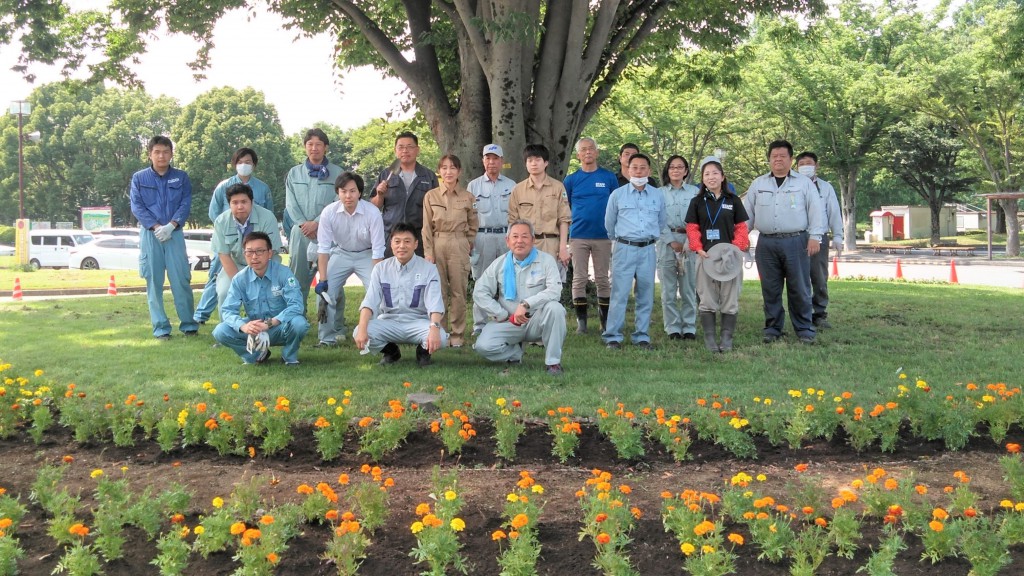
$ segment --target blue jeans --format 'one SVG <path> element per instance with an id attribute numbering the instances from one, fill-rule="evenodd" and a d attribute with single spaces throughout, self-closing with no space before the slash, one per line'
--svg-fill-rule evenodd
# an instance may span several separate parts
<path id="1" fill-rule="evenodd" d="M 623 330 L 630 292 L 635 281 L 635 309 L 634 330 L 631 336 L 631 343 L 650 342 L 649 328 L 654 299 L 654 289 L 657 258 L 654 243 L 642 248 L 614 242 L 612 250 L 611 267 L 612 267 L 610 304 L 605 332 L 601 335 L 605 343 L 623 342 Z"/>
<path id="2" fill-rule="evenodd" d="M 309 322 L 302 316 L 295 316 L 289 320 L 269 330 L 271 345 L 278 346 L 283 346 L 282 357 L 285 362 L 291 363 L 298 362 L 298 354 L 299 345 L 309 329 Z M 225 346 L 231 348 L 246 364 L 253 364 L 257 360 L 257 356 L 246 351 L 246 346 L 248 335 L 222 322 L 214 328 L 213 335 L 215 340 Z"/>
<path id="3" fill-rule="evenodd" d="M 782 303 L 782 291 L 785 284 L 791 322 L 798 337 L 815 337 L 816 331 L 812 321 L 812 307 L 810 277 L 810 258 L 807 253 L 808 235 L 804 234 L 782 238 L 773 238 L 760 235 L 755 253 L 755 258 L 760 275 L 765 319 L 764 336 L 780 336 L 783 332 L 786 311 Z"/>
<path id="4" fill-rule="evenodd" d="M 211 253 L 211 264 L 207 282 L 202 292 L 194 314 L 194 318 L 196 322 L 206 322 L 212 315 L 213 311 L 217 308 L 218 302 L 216 286 L 217 286 L 217 277 L 223 268 L 217 253 Z"/>
<path id="5" fill-rule="evenodd" d="M 174 230 L 170 239 L 161 243 L 150 229 L 140 229 L 140 246 L 139 269 L 140 277 L 145 279 L 147 284 L 147 299 L 154 337 L 171 334 L 171 325 L 164 306 L 163 294 L 165 278 L 169 280 L 176 312 L 179 319 L 179 329 L 183 332 L 198 330 L 198 323 L 193 319 L 194 296 L 190 285 L 191 279 L 191 272 L 186 252 L 184 237 L 180 229 Z"/>

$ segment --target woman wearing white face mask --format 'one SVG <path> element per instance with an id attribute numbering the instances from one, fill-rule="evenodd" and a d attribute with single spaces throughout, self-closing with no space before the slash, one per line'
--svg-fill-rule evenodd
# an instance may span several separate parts
<path id="1" fill-rule="evenodd" d="M 251 148 L 243 147 L 236 150 L 232 156 L 230 166 L 236 174 L 219 183 L 212 193 L 208 215 L 211 222 L 230 208 L 225 191 L 232 185 L 238 183 L 247 184 L 253 191 L 253 203 L 274 212 L 272 193 L 268 185 L 252 175 L 258 163 L 257 153 Z M 194 321 L 204 324 L 211 315 L 217 304 L 216 287 L 217 273 L 221 270 L 219 258 L 212 258 L 208 281 L 194 313 Z"/>

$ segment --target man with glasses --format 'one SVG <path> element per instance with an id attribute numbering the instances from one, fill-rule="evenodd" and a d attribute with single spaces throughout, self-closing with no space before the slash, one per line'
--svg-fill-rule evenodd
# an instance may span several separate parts
<path id="1" fill-rule="evenodd" d="M 232 349 L 247 364 L 264 364 L 270 357 L 269 345 L 283 345 L 282 360 L 286 366 L 296 366 L 300 363 L 297 356 L 299 345 L 310 327 L 303 313 L 302 293 L 295 277 L 288 268 L 273 260 L 274 252 L 271 237 L 262 232 L 254 232 L 245 237 L 243 253 L 248 266 L 240 270 L 232 280 L 221 311 L 222 321 L 213 331 L 214 338 L 221 344 Z M 244 307 L 245 317 L 240 316 Z"/>
<path id="2" fill-rule="evenodd" d="M 439 186 L 439 182 L 435 173 L 417 162 L 419 152 L 418 137 L 412 133 L 407 131 L 399 134 L 395 141 L 396 162 L 381 173 L 369 199 L 382 213 L 385 230 L 388 235 L 386 257 L 392 256 L 390 241 L 390 235 L 397 224 L 402 223 L 410 225 L 416 230 L 418 235 L 422 236 L 423 212 L 423 199 L 428 191 Z M 422 257 L 424 253 L 422 243 L 416 249 L 416 254 Z"/>

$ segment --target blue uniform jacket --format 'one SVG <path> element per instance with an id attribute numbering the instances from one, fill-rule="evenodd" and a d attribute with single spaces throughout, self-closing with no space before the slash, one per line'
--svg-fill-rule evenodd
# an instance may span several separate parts
<path id="1" fill-rule="evenodd" d="M 227 295 L 220 311 L 222 320 L 237 331 L 247 322 L 254 319 L 276 318 L 282 325 L 294 317 L 303 315 L 303 297 L 297 281 L 289 268 L 271 260 L 262 279 L 248 266 L 240 270 L 233 278 Z M 242 318 L 239 313 L 244 306 L 247 318 Z"/>
<path id="2" fill-rule="evenodd" d="M 236 183 L 242 183 L 241 178 L 235 175 L 219 183 L 212 194 L 208 214 L 211 222 L 215 221 L 217 217 L 229 209 L 229 205 L 226 195 L 227 188 Z M 268 185 L 255 177 L 250 177 L 248 184 L 253 193 L 253 203 L 274 213 L 272 193 Z"/>
<path id="3" fill-rule="evenodd" d="M 175 220 L 182 227 L 190 214 L 192 194 L 191 183 L 187 173 L 171 166 L 162 177 L 151 167 L 136 172 L 132 177 L 130 188 L 130 204 L 132 212 L 143 228 L 149 229 L 156 225 L 163 225 Z"/>

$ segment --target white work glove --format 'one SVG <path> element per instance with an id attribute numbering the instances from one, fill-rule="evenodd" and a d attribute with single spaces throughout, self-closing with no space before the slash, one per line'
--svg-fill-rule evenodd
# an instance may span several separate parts
<path id="1" fill-rule="evenodd" d="M 268 331 L 263 331 L 254 335 L 250 334 L 247 339 L 246 350 L 251 354 L 255 354 L 259 353 L 261 355 L 270 348 L 270 339 Z"/>
<path id="2" fill-rule="evenodd" d="M 170 223 L 163 225 L 158 227 L 153 233 L 160 242 L 165 242 L 171 238 L 174 229 L 174 225 Z"/>

